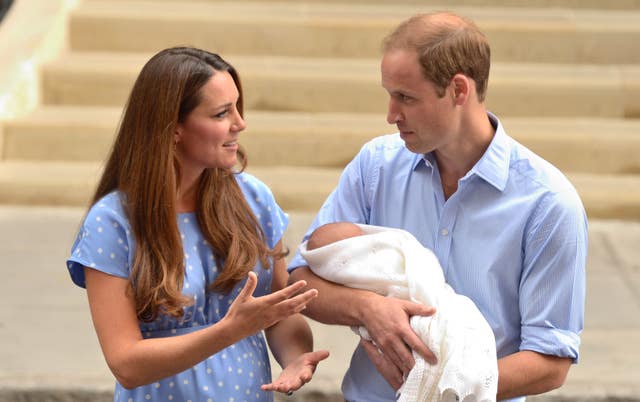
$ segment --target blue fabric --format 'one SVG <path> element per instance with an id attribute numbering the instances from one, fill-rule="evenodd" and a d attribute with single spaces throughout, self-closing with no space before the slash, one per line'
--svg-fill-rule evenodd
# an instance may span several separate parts
<path id="1" fill-rule="evenodd" d="M 127 390 L 117 383 L 113 400 L 122 402 L 171 401 L 218 401 L 222 400 L 273 401 L 273 393 L 260 390 L 262 384 L 272 382 L 267 348 L 263 333 L 259 332 L 232 345 L 182 373 L 145 386 Z M 212 251 L 202 235 L 194 213 L 184 213 L 177 216 L 185 257 L 185 276 L 183 293 L 193 296 L 194 304 L 185 308 L 184 318 L 178 320 L 164 315 L 150 323 L 140 322 L 140 330 L 144 338 L 173 336 L 193 331 L 217 322 L 225 316 L 229 307 L 244 285 L 245 280 L 238 284 L 229 295 L 207 292 L 206 288 L 219 275 Z M 135 240 L 123 209 L 120 193 L 115 192 L 106 196 L 90 209 L 79 232 L 67 264 L 73 282 L 81 287 L 85 286 L 83 266 L 87 266 L 118 277 L 129 278 L 135 247 Z M 237 180 L 253 212 L 257 217 L 264 232 L 269 247 L 274 247 L 282 237 L 288 223 L 288 218 L 276 203 L 270 190 L 256 178 L 246 173 L 237 174 Z M 270 294 L 273 270 L 265 270 L 259 263 L 254 269 L 259 278 L 255 296 Z"/>
<path id="2" fill-rule="evenodd" d="M 577 360 L 584 315 L 587 224 L 584 208 L 574 188 L 561 172 L 508 136 L 496 116 L 488 115 L 497 132 L 480 161 L 459 181 L 458 190 L 445 202 L 437 165 L 432 154 L 423 155 L 411 153 L 397 134 L 379 137 L 367 143 L 345 169 L 336 188 L 322 206 L 305 238 L 317 227 L 328 222 L 346 221 L 407 229 L 426 247 L 434 251 L 442 265 L 446 280 L 456 292 L 468 296 L 474 301 L 493 329 L 496 338 L 498 358 L 523 349 Z M 376 371 L 363 350 L 356 349 L 343 383 L 343 392 L 348 401 L 395 401 L 394 392 Z M 289 265 L 289 271 L 307 264 L 298 253 Z"/>

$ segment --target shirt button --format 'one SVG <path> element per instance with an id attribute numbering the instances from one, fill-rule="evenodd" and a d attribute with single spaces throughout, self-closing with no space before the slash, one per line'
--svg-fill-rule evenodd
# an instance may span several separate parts
<path id="1" fill-rule="evenodd" d="M 441 230 L 441 235 L 443 236 L 447 236 L 449 233 L 449 231 L 445 228 Z"/>

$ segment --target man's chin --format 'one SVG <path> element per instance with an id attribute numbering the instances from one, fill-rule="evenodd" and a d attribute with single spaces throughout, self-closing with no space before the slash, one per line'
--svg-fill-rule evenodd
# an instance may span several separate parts
<path id="1" fill-rule="evenodd" d="M 420 147 L 415 144 L 410 143 L 406 141 L 404 143 L 406 148 L 411 152 L 414 153 L 418 154 L 422 154 L 426 153 Z"/>

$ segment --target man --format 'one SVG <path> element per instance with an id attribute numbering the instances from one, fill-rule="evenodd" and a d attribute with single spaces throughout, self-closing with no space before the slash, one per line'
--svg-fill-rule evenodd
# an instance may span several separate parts
<path id="1" fill-rule="evenodd" d="M 385 41 L 381 67 L 382 85 L 390 95 L 387 120 L 398 127 L 399 134 L 379 137 L 366 144 L 345 169 L 336 188 L 324 203 L 309 231 L 327 222 L 346 221 L 406 229 L 435 253 L 453 290 L 472 299 L 490 324 L 496 339 L 499 375 L 497 399 L 525 400 L 523 396 L 546 392 L 563 384 L 571 364 L 577 362 L 584 312 L 587 224 L 584 209 L 575 189 L 558 170 L 508 136 L 497 117 L 487 112 L 485 104 L 491 51 L 485 37 L 472 22 L 449 12 L 414 16 L 400 25 Z M 435 357 L 409 328 L 410 316 L 434 314 L 430 308 L 405 301 L 385 298 L 374 293 L 342 287 L 315 277 L 298 254 L 290 264 L 291 280 L 305 279 L 320 295 L 305 311 L 309 317 L 328 324 L 365 326 L 374 342 L 360 341 L 341 386 L 347 401 L 395 401 L 395 392 L 413 365 L 412 350 L 433 362 Z"/>

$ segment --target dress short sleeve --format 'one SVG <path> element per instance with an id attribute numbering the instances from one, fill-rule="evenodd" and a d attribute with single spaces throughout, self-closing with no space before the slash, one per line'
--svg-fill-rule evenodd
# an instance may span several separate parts
<path id="1" fill-rule="evenodd" d="M 236 174 L 237 181 L 250 207 L 254 213 L 265 235 L 265 239 L 269 247 L 272 248 L 281 240 L 287 227 L 289 220 L 288 216 L 277 203 L 273 194 L 267 185 L 255 177 L 245 172 Z"/>
<path id="2" fill-rule="evenodd" d="M 119 193 L 110 193 L 90 208 L 84 220 L 74 243 L 71 248 L 71 254 L 67 261 L 67 265 L 71 278 L 75 284 L 81 287 L 85 287 L 84 267 L 92 268 L 111 275 L 123 278 L 129 278 L 134 246 L 130 226 L 123 209 Z"/>

